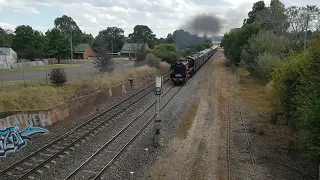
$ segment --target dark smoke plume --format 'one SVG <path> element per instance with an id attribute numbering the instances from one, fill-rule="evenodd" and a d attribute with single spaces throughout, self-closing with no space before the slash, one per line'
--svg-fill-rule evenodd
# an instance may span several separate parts
<path id="1" fill-rule="evenodd" d="M 198 15 L 197 15 L 188 20 L 187 21 L 181 28 L 191 33 L 196 34 L 201 34 L 214 35 L 214 34 L 219 32 L 221 28 L 221 20 L 213 15 L 207 14 L 200 14 Z"/>

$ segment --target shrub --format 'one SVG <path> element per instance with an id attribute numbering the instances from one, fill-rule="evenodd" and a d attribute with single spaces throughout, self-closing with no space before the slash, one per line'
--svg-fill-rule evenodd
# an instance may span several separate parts
<path id="1" fill-rule="evenodd" d="M 57 85 L 55 86 L 59 86 L 64 85 L 67 80 L 67 77 L 65 72 L 64 69 L 60 68 L 55 69 L 51 70 L 51 72 L 49 74 L 50 79 L 52 84 Z"/>
<path id="2" fill-rule="evenodd" d="M 159 69 L 160 67 L 161 60 L 154 55 L 155 54 L 149 53 L 148 53 L 146 57 L 147 64 L 151 67 L 155 67 L 155 68 Z"/>
<path id="3" fill-rule="evenodd" d="M 243 68 L 237 68 L 236 70 L 236 74 L 239 79 L 240 79 L 240 83 L 242 83 L 244 80 L 249 78 L 250 77 L 250 73 L 247 69 Z"/>
<path id="4" fill-rule="evenodd" d="M 260 76 L 263 80 L 270 80 L 271 78 L 271 71 L 272 73 L 274 66 L 275 68 L 280 61 L 281 61 L 279 57 L 277 55 L 273 55 L 269 53 L 266 52 L 258 56 L 255 60 L 255 64 L 257 64 L 257 69 L 256 69 Z"/>
<path id="5" fill-rule="evenodd" d="M 288 39 L 287 38 L 283 36 L 279 36 L 270 31 L 261 31 L 256 35 L 252 36 L 248 41 L 248 44 L 243 47 L 241 54 L 241 65 L 243 66 L 250 67 L 250 69 L 259 72 L 260 69 L 261 71 L 261 66 L 258 64 L 259 60 L 258 58 L 264 58 L 260 60 L 263 60 L 265 65 L 269 63 L 265 61 L 272 60 L 274 62 L 275 59 L 279 60 L 287 55 L 287 51 L 288 53 L 290 48 L 290 43 Z M 261 57 L 258 56 L 263 56 Z"/>
<path id="6" fill-rule="evenodd" d="M 161 62 L 160 65 L 159 69 L 161 73 L 162 72 L 164 74 L 168 73 L 170 70 L 171 65 L 166 62 Z"/>

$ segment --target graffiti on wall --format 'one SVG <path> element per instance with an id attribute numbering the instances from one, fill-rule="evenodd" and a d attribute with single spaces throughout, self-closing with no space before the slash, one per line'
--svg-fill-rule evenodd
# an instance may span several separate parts
<path id="1" fill-rule="evenodd" d="M 49 131 L 45 129 L 40 127 L 34 127 L 31 125 L 28 127 L 20 132 L 18 128 L 14 126 L 15 127 L 9 127 L 4 130 L 1 130 L 0 133 L 0 157 L 6 157 L 6 156 L 8 153 L 13 151 L 14 152 L 20 149 L 26 145 L 26 140 L 30 140 L 30 137 L 33 135 L 41 133 L 46 133 Z"/>
<path id="2" fill-rule="evenodd" d="M 6 117 L 7 118 L 1 119 L 0 120 L 0 130 L 3 130 L 10 127 L 16 127 L 20 130 L 22 130 L 18 128 L 24 127 L 23 128 L 30 126 L 30 125 L 35 126 L 39 126 L 43 127 L 52 125 L 51 117 L 49 112 L 45 114 L 46 113 L 39 112 L 41 113 L 27 114 L 18 114 Z"/>

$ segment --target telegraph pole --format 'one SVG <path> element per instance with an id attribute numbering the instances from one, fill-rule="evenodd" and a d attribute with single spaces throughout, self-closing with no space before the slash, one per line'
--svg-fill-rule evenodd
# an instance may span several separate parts
<path id="1" fill-rule="evenodd" d="M 72 42 L 73 44 L 72 39 L 72 28 L 70 28 L 70 37 L 71 41 L 70 46 L 71 47 L 70 51 L 70 55 L 72 64 L 73 64 L 73 48 L 72 50 L 73 46 Z"/>
<path id="2" fill-rule="evenodd" d="M 160 104 L 161 96 L 162 92 L 163 78 L 162 76 L 157 76 L 156 79 L 156 100 L 157 98 L 156 107 L 156 114 L 154 124 L 154 141 L 153 143 L 154 147 L 157 147 L 162 145 L 161 128 L 160 108 Z"/>
<path id="3" fill-rule="evenodd" d="M 306 23 L 305 33 L 304 42 L 304 55 L 306 53 L 306 49 L 307 39 L 307 34 L 308 28 L 309 18 L 310 18 L 308 13 Z"/>

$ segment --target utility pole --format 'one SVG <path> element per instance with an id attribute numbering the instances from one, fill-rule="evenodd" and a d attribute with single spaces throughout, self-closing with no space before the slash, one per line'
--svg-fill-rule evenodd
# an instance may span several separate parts
<path id="1" fill-rule="evenodd" d="M 113 59 L 113 50 L 114 52 L 113 45 L 113 36 L 111 41 L 112 47 L 112 61 Z"/>
<path id="2" fill-rule="evenodd" d="M 305 31 L 304 44 L 304 55 L 306 53 L 306 49 L 307 39 L 307 34 L 308 28 L 309 18 L 310 18 L 308 13 L 307 17 Z"/>
<path id="3" fill-rule="evenodd" d="M 70 46 L 71 47 L 70 52 L 71 62 L 73 65 L 73 48 L 72 35 L 72 28 L 70 28 L 70 37 L 71 41 Z"/>
<path id="4" fill-rule="evenodd" d="M 160 104 L 161 96 L 162 92 L 163 78 L 162 76 L 157 76 L 156 79 L 156 100 L 157 98 L 156 107 L 156 114 L 154 124 L 154 141 L 153 143 L 154 147 L 157 147 L 162 145 L 161 128 L 160 108 Z"/>

